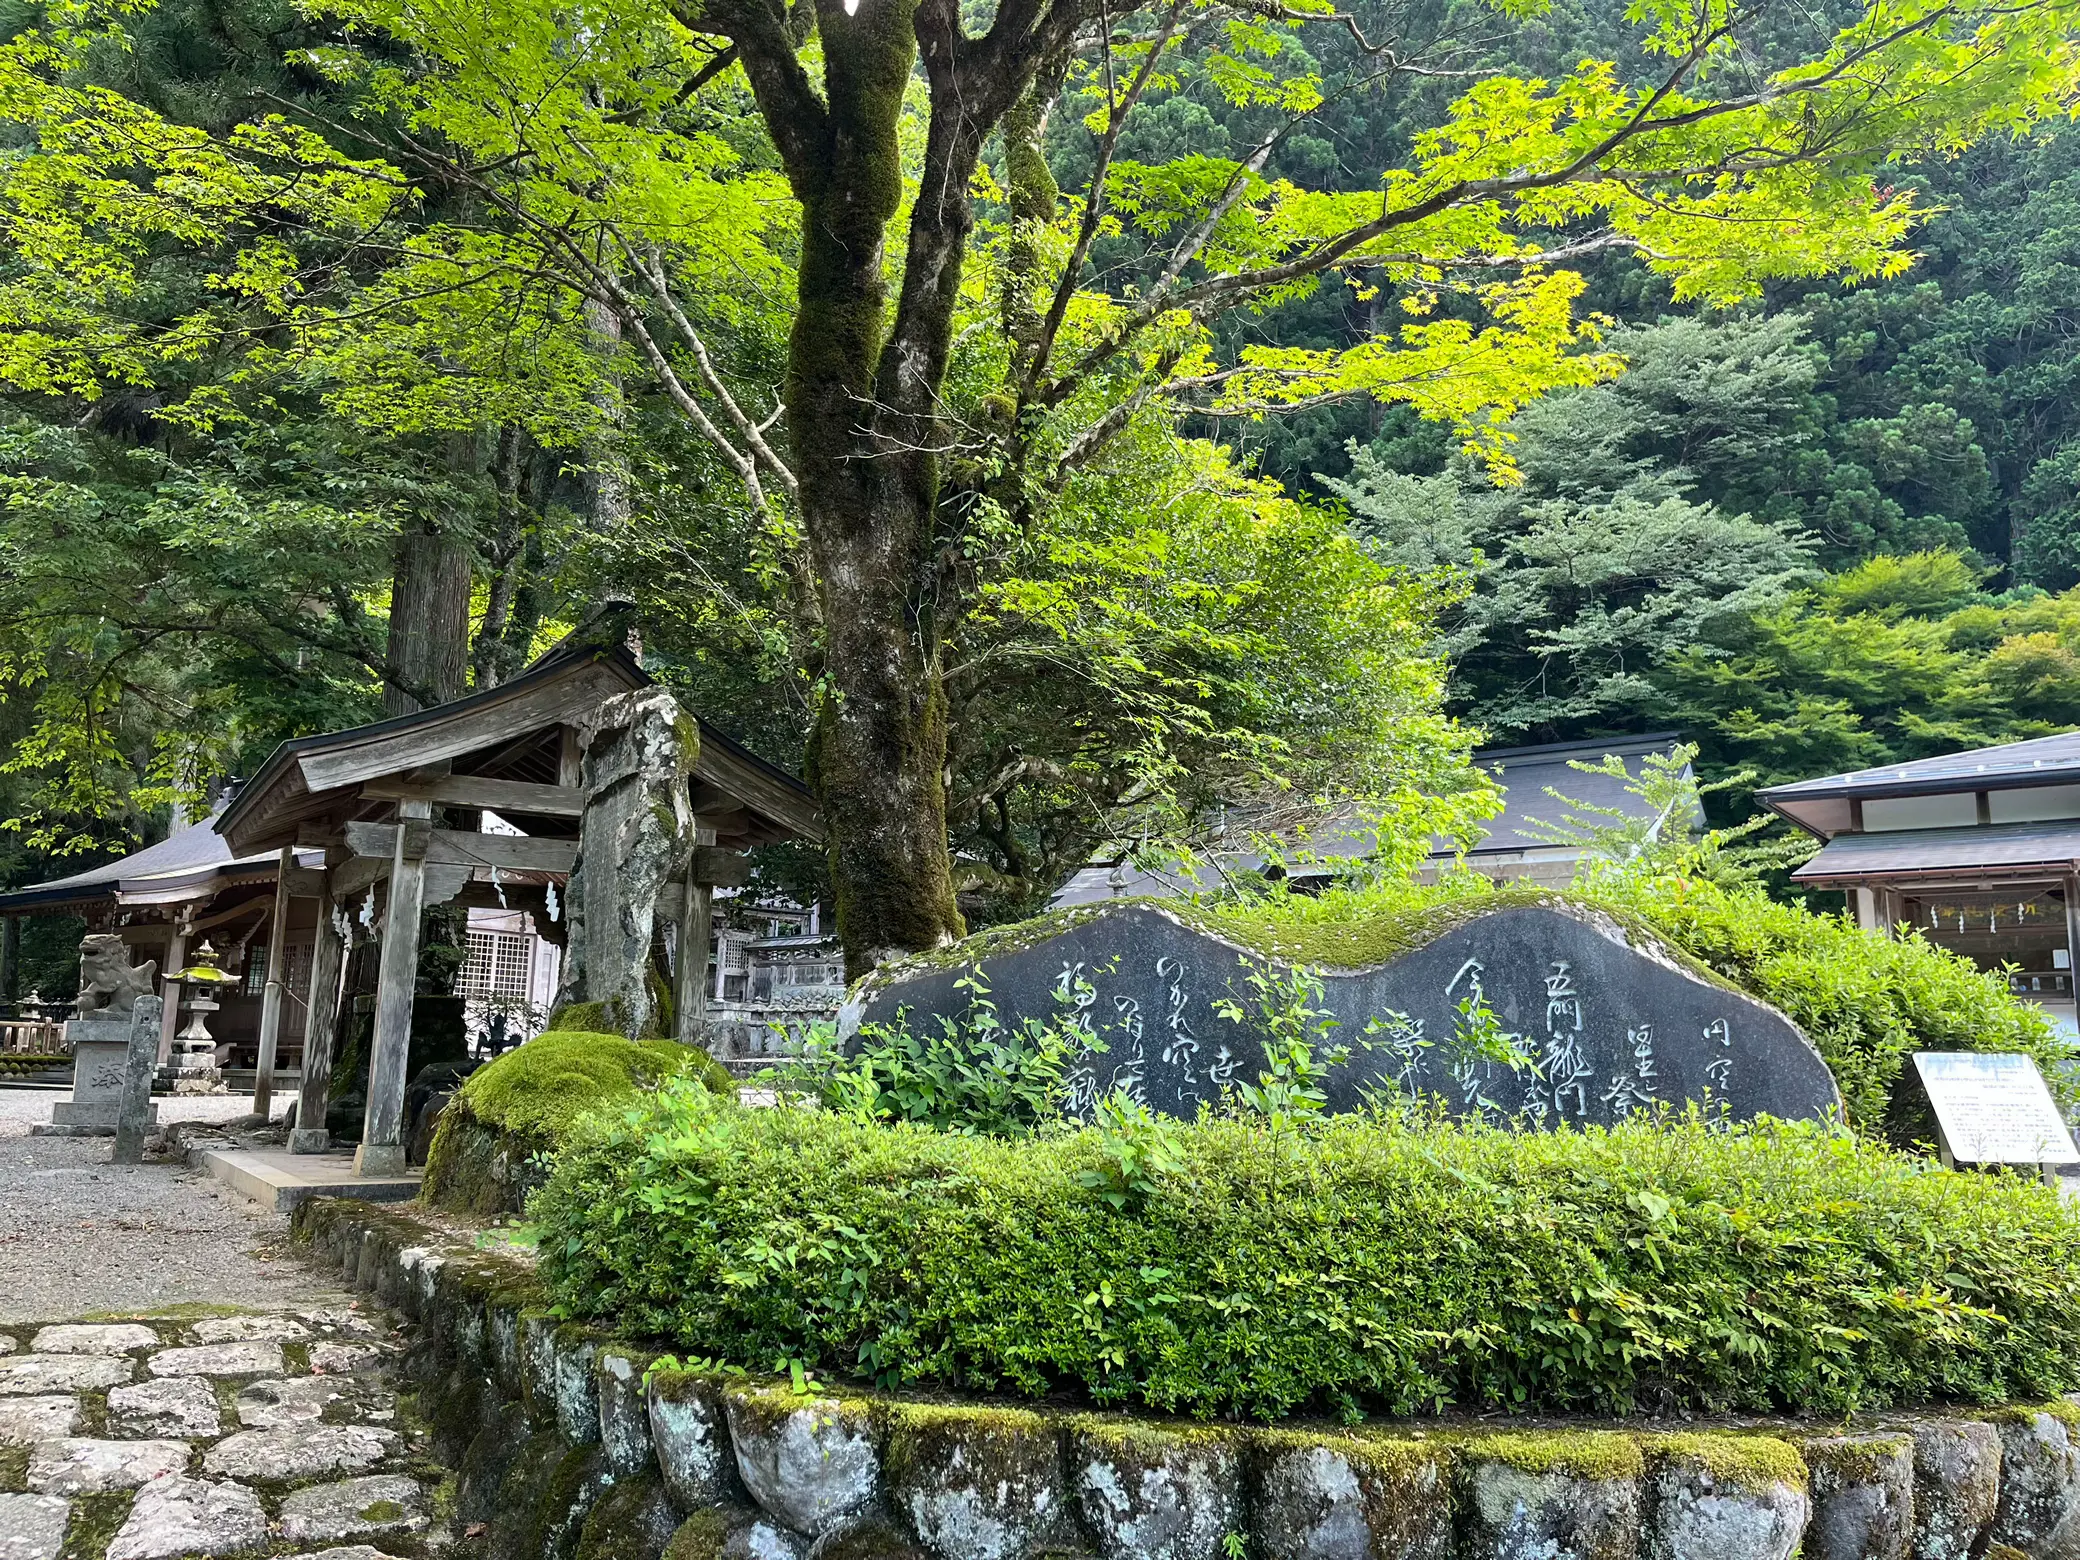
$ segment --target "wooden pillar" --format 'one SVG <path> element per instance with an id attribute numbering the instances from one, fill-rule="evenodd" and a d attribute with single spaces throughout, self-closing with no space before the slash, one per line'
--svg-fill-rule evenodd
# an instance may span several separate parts
<path id="1" fill-rule="evenodd" d="M 0 917 L 0 1003 L 12 1004 L 18 998 L 20 933 L 20 918 L 13 916 Z"/>
<path id="2" fill-rule="evenodd" d="M 296 1129 L 289 1134 L 288 1148 L 293 1153 L 321 1153 L 331 1146 L 325 1120 L 329 1103 L 329 1081 L 345 944 L 334 918 L 329 875 L 321 890 L 306 1002 L 306 1014 L 301 1083 Z"/>
<path id="3" fill-rule="evenodd" d="M 2076 1015 L 2080 1015 L 2080 875 L 2068 874 L 2064 881 L 2064 903 L 2067 934 L 2069 992 L 2075 1002 Z"/>
<path id="4" fill-rule="evenodd" d="M 174 1037 L 178 1027 L 180 1003 L 180 984 L 174 977 L 183 964 L 186 956 L 190 912 L 184 909 L 175 923 L 161 970 L 163 1011 L 157 1060 L 163 1065 L 170 1059 Z"/>
<path id="5" fill-rule="evenodd" d="M 382 941 L 363 1139 L 354 1159 L 357 1176 L 401 1176 L 406 1170 L 403 1115 L 424 883 L 424 857 L 431 828 L 431 803 L 413 799 L 400 802 Z"/>
<path id="6" fill-rule="evenodd" d="M 1859 928 L 1864 931 L 1883 934 L 1887 931 L 1880 908 L 1881 891 L 1868 888 L 1858 887 L 1849 891 Z"/>
<path id="7" fill-rule="evenodd" d="M 694 850 L 689 853 L 676 957 L 675 1032 L 679 1042 L 695 1046 L 703 1043 L 708 998 L 707 981 L 708 954 L 712 937 L 712 885 L 700 880 L 699 864 L 701 847 L 713 843 L 714 829 L 703 826 L 697 816 L 693 821 Z"/>
<path id="8" fill-rule="evenodd" d="M 264 989 L 252 1111 L 264 1120 L 271 1115 L 273 1082 L 285 998 L 284 965 L 286 954 L 286 935 L 291 899 L 289 884 L 295 865 L 294 847 L 283 846 L 279 854 L 278 880 L 266 952 L 266 981 Z"/>

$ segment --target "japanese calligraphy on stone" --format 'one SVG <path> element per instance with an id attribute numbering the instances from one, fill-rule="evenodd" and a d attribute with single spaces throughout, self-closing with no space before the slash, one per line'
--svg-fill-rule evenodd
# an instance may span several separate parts
<path id="1" fill-rule="evenodd" d="M 1353 1055 L 1329 1080 L 1331 1108 L 1354 1109 L 1381 1090 L 1428 1095 L 1458 1114 L 1544 1126 L 1615 1123 L 1642 1111 L 1696 1107 L 1714 1118 L 1817 1118 L 1839 1107 L 1839 1095 L 1818 1054 L 1782 1013 L 1691 973 L 1663 954 L 1632 948 L 1615 925 L 1558 907 L 1513 907 L 1481 916 L 1380 967 L 1322 971 L 1325 1004 L 1337 1018 L 1328 1043 L 1350 1046 Z M 1102 1043 L 1074 1059 L 1069 1078 L 1070 1109 L 1087 1116 L 1101 1097 L 1120 1090 L 1154 1110 L 1187 1117 L 1237 1081 L 1254 1081 L 1263 1061 L 1251 1027 L 1220 1015 L 1222 1006 L 1252 1007 L 1244 961 L 1262 959 L 1150 905 L 1115 907 L 1028 946 L 980 959 L 977 970 L 1006 1021 L 1033 1017 L 1085 1026 Z M 973 998 L 960 969 L 900 973 L 869 984 L 850 1021 L 889 1023 L 902 1008 L 913 1024 L 959 1013 Z"/>

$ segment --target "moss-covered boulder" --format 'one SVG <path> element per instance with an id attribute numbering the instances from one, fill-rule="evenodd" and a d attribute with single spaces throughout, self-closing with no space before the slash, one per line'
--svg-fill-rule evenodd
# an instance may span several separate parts
<path id="1" fill-rule="evenodd" d="M 565 1439 L 578 1446 L 600 1442 L 599 1383 L 595 1370 L 602 1337 L 587 1329 L 566 1323 L 555 1331 L 553 1344 L 556 1422 Z"/>
<path id="2" fill-rule="evenodd" d="M 1998 1432 L 1990 1423 L 1962 1420 L 1929 1420 L 1913 1425 L 1914 1455 L 1914 1554 L 1918 1560 L 1965 1560 L 1979 1552 L 1979 1543 L 1993 1521 L 1999 1498 L 2002 1446 Z"/>
<path id="3" fill-rule="evenodd" d="M 594 1504 L 583 1522 L 575 1560 L 659 1560 L 679 1526 L 679 1517 L 659 1479 L 654 1474 L 642 1473 L 617 1477 Z"/>
<path id="4" fill-rule="evenodd" d="M 2003 1544 L 2034 1558 L 2070 1554 L 2080 1542 L 2080 1445 L 2073 1436 L 2080 1413 L 2071 1402 L 2062 1401 L 2037 1410 L 2014 1410 L 2001 1413 L 1994 1421 L 2003 1445 L 1998 1505 L 1988 1539 L 1989 1552 Z"/>
<path id="5" fill-rule="evenodd" d="M 1810 1480 L 1814 1514 L 1806 1538 L 1806 1555 L 1812 1560 L 1907 1560 L 1913 1550 L 1914 1510 L 1914 1439 L 1909 1433 L 1893 1431 L 1814 1438 L 1802 1443 Z"/>
<path id="6" fill-rule="evenodd" d="M 806 1550 L 798 1537 L 761 1514 L 742 1507 L 722 1505 L 698 1510 L 679 1527 L 665 1549 L 663 1560 L 801 1560 Z"/>
<path id="7" fill-rule="evenodd" d="M 1449 1560 L 1452 1542 L 1449 1454 L 1438 1442 L 1401 1437 L 1262 1431 L 1254 1437 L 1251 1451 L 1255 1496 L 1252 1506 L 1256 1552 L 1269 1560 Z"/>
<path id="8" fill-rule="evenodd" d="M 653 1355 L 612 1342 L 600 1348 L 595 1366 L 599 1432 L 609 1466 L 617 1476 L 631 1475 L 653 1467 L 654 1456 L 643 1377 Z"/>
<path id="9" fill-rule="evenodd" d="M 1240 1444 L 1234 1436 L 1214 1430 L 1161 1429 L 1143 1424 L 1090 1417 L 1075 1422 L 1070 1437 L 1070 1481 L 1079 1516 L 1103 1560 L 1221 1560 L 1229 1534 L 1242 1531 Z"/>
<path id="10" fill-rule="evenodd" d="M 1641 1550 L 1644 1461 L 1639 1446 L 1627 1436 L 1606 1431 L 1489 1436 L 1471 1439 L 1460 1448 L 1463 1489 L 1464 1553 L 1472 1560 L 1635 1560 Z"/>
<path id="11" fill-rule="evenodd" d="M 692 1512 L 730 1500 L 738 1487 L 727 1433 L 722 1378 L 687 1371 L 659 1369 L 648 1372 L 645 1389 L 652 1444 L 667 1487 L 682 1507 Z"/>
<path id="12" fill-rule="evenodd" d="M 1653 1516 L 1646 1553 L 1650 1560 L 1789 1560 L 1799 1553 L 1811 1512 L 1807 1469 L 1796 1448 L 1784 1441 L 1762 1436 L 1687 1434 L 1657 1438 L 1652 1445 Z"/>
<path id="13" fill-rule="evenodd" d="M 806 1398 L 781 1388 L 733 1387 L 724 1394 L 727 1422 L 742 1485 L 758 1505 L 788 1527 L 813 1539 L 831 1532 L 878 1502 L 882 1485 L 880 1430 L 877 1413 L 866 1403 L 846 1399 Z"/>
<path id="14" fill-rule="evenodd" d="M 717 1093 L 732 1093 L 735 1081 L 706 1052 L 667 1040 L 630 1041 L 614 1034 L 577 1029 L 553 1029 L 512 1050 L 473 1073 L 444 1110 L 428 1159 L 423 1195 L 436 1206 L 481 1215 L 520 1211 L 528 1194 L 546 1178 L 546 1164 L 581 1121 L 596 1112 L 631 1102 L 666 1078 L 691 1072 Z"/>
<path id="15" fill-rule="evenodd" d="M 886 1458 L 890 1502 L 907 1518 L 925 1549 L 939 1560 L 1018 1560 L 1058 1522 L 1065 1508 L 1060 1438 L 1053 1422 L 1037 1414 L 1017 1409 L 905 1404 L 892 1411 Z"/>

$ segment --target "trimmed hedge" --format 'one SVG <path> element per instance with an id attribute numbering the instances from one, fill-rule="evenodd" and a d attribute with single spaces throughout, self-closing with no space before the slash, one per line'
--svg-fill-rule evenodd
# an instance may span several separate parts
<path id="1" fill-rule="evenodd" d="M 1157 1157 L 1096 1128 L 1010 1141 L 867 1125 L 808 1110 L 739 1110 L 669 1084 L 646 1111 L 581 1133 L 533 1203 L 545 1278 L 566 1313 L 759 1370 L 779 1361 L 888 1386 L 1004 1390 L 1206 1416 L 1407 1413 L 1439 1409 L 1843 1411 L 1935 1399 L 1985 1403 L 2047 1398 L 2080 1385 L 2080 1222 L 2049 1189 L 2015 1175 L 1957 1173 L 1814 1126 L 1767 1123 L 1726 1131 L 1683 1120 L 1541 1134 L 1443 1123 L 1328 1117 L 1303 1135 L 1225 1118 L 1119 1129 L 1165 1137 Z M 1142 1165 L 1126 1198 L 1116 1194 L 1127 1163 Z"/>
<path id="2" fill-rule="evenodd" d="M 484 1214 L 519 1211 L 525 1194 L 544 1179 L 542 1170 L 529 1162 L 559 1150 L 577 1125 L 596 1110 L 635 1105 L 644 1092 L 666 1079 L 690 1072 L 704 1087 L 733 1096 L 735 1080 L 706 1052 L 668 1040 L 631 1041 L 614 1034 L 580 1031 L 549 1031 L 518 1046 L 472 1073 L 443 1111 L 428 1155 L 423 1194 L 434 1205 Z"/>

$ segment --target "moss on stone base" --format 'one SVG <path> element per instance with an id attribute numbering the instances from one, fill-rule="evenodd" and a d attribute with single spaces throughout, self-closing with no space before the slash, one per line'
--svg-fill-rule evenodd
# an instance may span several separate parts
<path id="1" fill-rule="evenodd" d="M 133 1502 L 131 1494 L 110 1494 L 75 1496 L 59 1560 L 100 1560 L 127 1517 Z"/>
<path id="2" fill-rule="evenodd" d="M 1490 1461 L 1531 1474 L 1558 1474 L 1597 1480 L 1636 1479 L 1644 1473 L 1645 1461 L 1638 1443 L 1630 1436 L 1610 1431 L 1542 1431 L 1469 1437 L 1459 1442 L 1459 1449 L 1470 1459 Z"/>
<path id="3" fill-rule="evenodd" d="M 720 1560 L 725 1542 L 738 1518 L 728 1507 L 714 1506 L 695 1512 L 674 1533 L 664 1549 L 663 1560 Z"/>
<path id="4" fill-rule="evenodd" d="M 1839 1485 L 1863 1484 L 1882 1480 L 1889 1464 L 1903 1453 L 1912 1456 L 1913 1436 L 1902 1432 L 1815 1437 L 1802 1440 L 1799 1448 L 1805 1466 L 1812 1476 L 1829 1476 Z"/>
<path id="5" fill-rule="evenodd" d="M 929 1556 L 896 1526 L 883 1518 L 869 1517 L 824 1540 L 816 1549 L 817 1560 L 930 1560 Z"/>
<path id="6" fill-rule="evenodd" d="M 678 1516 L 657 1476 L 645 1473 L 619 1479 L 597 1500 L 584 1521 L 576 1551 L 576 1560 L 660 1560 L 679 1525 Z"/>
<path id="7" fill-rule="evenodd" d="M 1763 1493 L 1780 1484 L 1802 1492 L 1808 1488 L 1808 1468 L 1797 1447 L 1774 1436 L 1702 1433 L 1669 1433 L 1645 1437 L 1645 1450 L 1656 1462 L 1691 1466 L 1709 1474 L 1718 1485 L 1751 1493 Z"/>
<path id="8" fill-rule="evenodd" d="M 427 1162 L 423 1196 L 435 1206 L 486 1216 L 522 1210 L 527 1196 L 546 1178 L 542 1161 L 556 1151 L 579 1122 L 596 1111 L 630 1101 L 665 1078 L 690 1071 L 715 1093 L 734 1093 L 734 1079 L 704 1051 L 663 1039 L 633 1041 L 595 1029 L 552 1029 L 473 1072 L 443 1112 Z"/>

